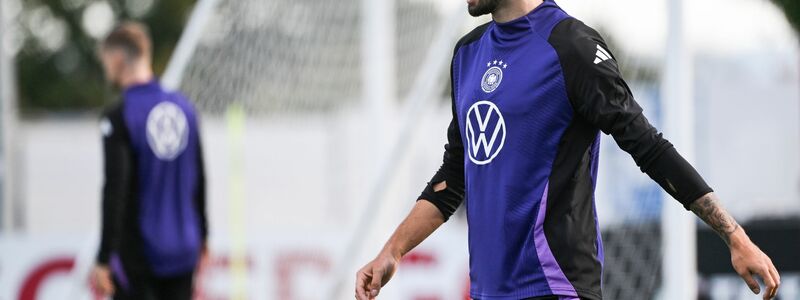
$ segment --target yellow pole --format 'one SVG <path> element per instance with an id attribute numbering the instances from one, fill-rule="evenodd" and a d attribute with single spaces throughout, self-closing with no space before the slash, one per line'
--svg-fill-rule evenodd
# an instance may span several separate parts
<path id="1" fill-rule="evenodd" d="M 246 236 L 244 178 L 243 172 L 244 164 L 244 143 L 245 121 L 245 111 L 241 104 L 234 103 L 229 106 L 226 115 L 230 161 L 229 172 L 229 235 L 231 239 L 230 266 L 230 273 L 232 280 L 231 299 L 249 299 L 247 291 L 247 249 Z"/>

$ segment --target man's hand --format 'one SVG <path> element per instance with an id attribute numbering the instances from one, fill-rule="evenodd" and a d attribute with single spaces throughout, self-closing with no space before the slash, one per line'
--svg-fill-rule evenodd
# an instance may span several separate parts
<path id="1" fill-rule="evenodd" d="M 93 270 L 91 276 L 91 280 L 93 285 L 99 293 L 105 296 L 112 296 L 115 291 L 111 272 L 107 265 L 96 265 Z"/>
<path id="2" fill-rule="evenodd" d="M 445 221 L 441 213 L 431 202 L 424 200 L 419 200 L 404 221 L 398 227 L 377 257 L 357 272 L 355 293 L 358 300 L 368 300 L 375 299 L 383 285 L 388 282 L 396 270 L 401 257 L 419 244 Z"/>
<path id="3" fill-rule="evenodd" d="M 771 299 L 776 296 L 780 282 L 780 277 L 777 270 L 769 257 L 765 254 L 754 244 L 753 244 L 740 226 L 735 232 L 731 234 L 730 243 L 731 259 L 734 270 L 742 277 L 749 287 L 755 294 L 759 294 L 760 290 L 759 284 L 754 280 L 753 275 L 759 275 L 765 284 L 765 290 L 762 296 L 764 300 Z"/>
<path id="4" fill-rule="evenodd" d="M 390 280 L 396 270 L 400 259 L 400 255 L 394 255 L 382 252 L 376 258 L 358 271 L 356 277 L 356 299 L 361 300 L 368 300 L 375 299 L 379 293 L 381 288 Z"/>
<path id="5" fill-rule="evenodd" d="M 741 227 L 720 204 L 715 194 L 708 193 L 691 204 L 689 208 L 707 224 L 715 230 L 730 248 L 733 268 L 744 280 L 752 291 L 756 294 L 760 294 L 760 285 L 754 280 L 753 275 L 759 276 L 765 282 L 764 300 L 772 299 L 776 296 L 780 282 L 780 277 L 770 258 L 759 249 L 749 238 Z"/>

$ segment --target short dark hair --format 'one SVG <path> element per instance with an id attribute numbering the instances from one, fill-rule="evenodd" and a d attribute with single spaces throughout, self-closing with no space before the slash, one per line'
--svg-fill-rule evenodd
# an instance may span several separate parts
<path id="1" fill-rule="evenodd" d="M 106 37 L 101 43 L 101 50 L 119 49 L 123 51 L 130 60 L 136 60 L 145 57 L 151 57 L 151 41 L 146 26 L 138 22 L 126 21 L 118 24 Z"/>

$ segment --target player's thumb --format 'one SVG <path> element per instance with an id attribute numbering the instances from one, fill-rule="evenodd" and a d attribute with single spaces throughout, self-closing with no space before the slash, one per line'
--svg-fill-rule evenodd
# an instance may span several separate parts
<path id="1" fill-rule="evenodd" d="M 377 297 L 377 296 L 380 291 L 382 278 L 383 278 L 385 270 L 382 268 L 377 267 L 373 269 L 372 274 L 371 282 L 369 285 L 370 297 Z"/>

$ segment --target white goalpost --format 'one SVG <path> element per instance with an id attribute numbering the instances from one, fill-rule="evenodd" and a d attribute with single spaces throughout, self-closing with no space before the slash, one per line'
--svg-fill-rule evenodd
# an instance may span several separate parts
<path id="1" fill-rule="evenodd" d="M 186 68 L 199 42 L 204 29 L 215 7 L 217 0 L 199 0 L 195 5 L 190 18 L 177 44 L 161 79 L 162 84 L 167 88 L 174 89 L 178 88 Z"/>
<path id="2" fill-rule="evenodd" d="M 692 88 L 692 53 L 685 34 L 684 0 L 668 0 L 668 27 L 666 56 L 662 86 L 662 102 L 665 118 L 665 132 L 670 133 L 670 138 L 686 159 L 690 162 L 694 162 L 695 145 L 694 140 L 694 108 Z M 665 194 L 662 215 L 662 271 L 663 281 L 661 289 L 661 299 L 696 299 L 698 291 L 696 252 L 696 225 L 694 215 L 675 204 L 669 196 Z"/>
<path id="3" fill-rule="evenodd" d="M 2 145 L 0 149 L 1 179 L 0 188 L 2 192 L 0 200 L 0 229 L 7 233 L 23 225 L 22 208 L 18 198 L 17 190 L 20 183 L 15 175 L 16 165 L 16 159 L 15 154 L 17 150 L 15 135 L 16 131 L 17 115 L 14 62 L 13 54 L 7 52 L 10 47 L 8 43 L 12 40 L 8 35 L 13 33 L 10 29 L 7 8 L 3 6 L 8 5 L 5 1 L 0 4 L 0 31 L 2 35 L 0 39 L 0 134 Z"/>

